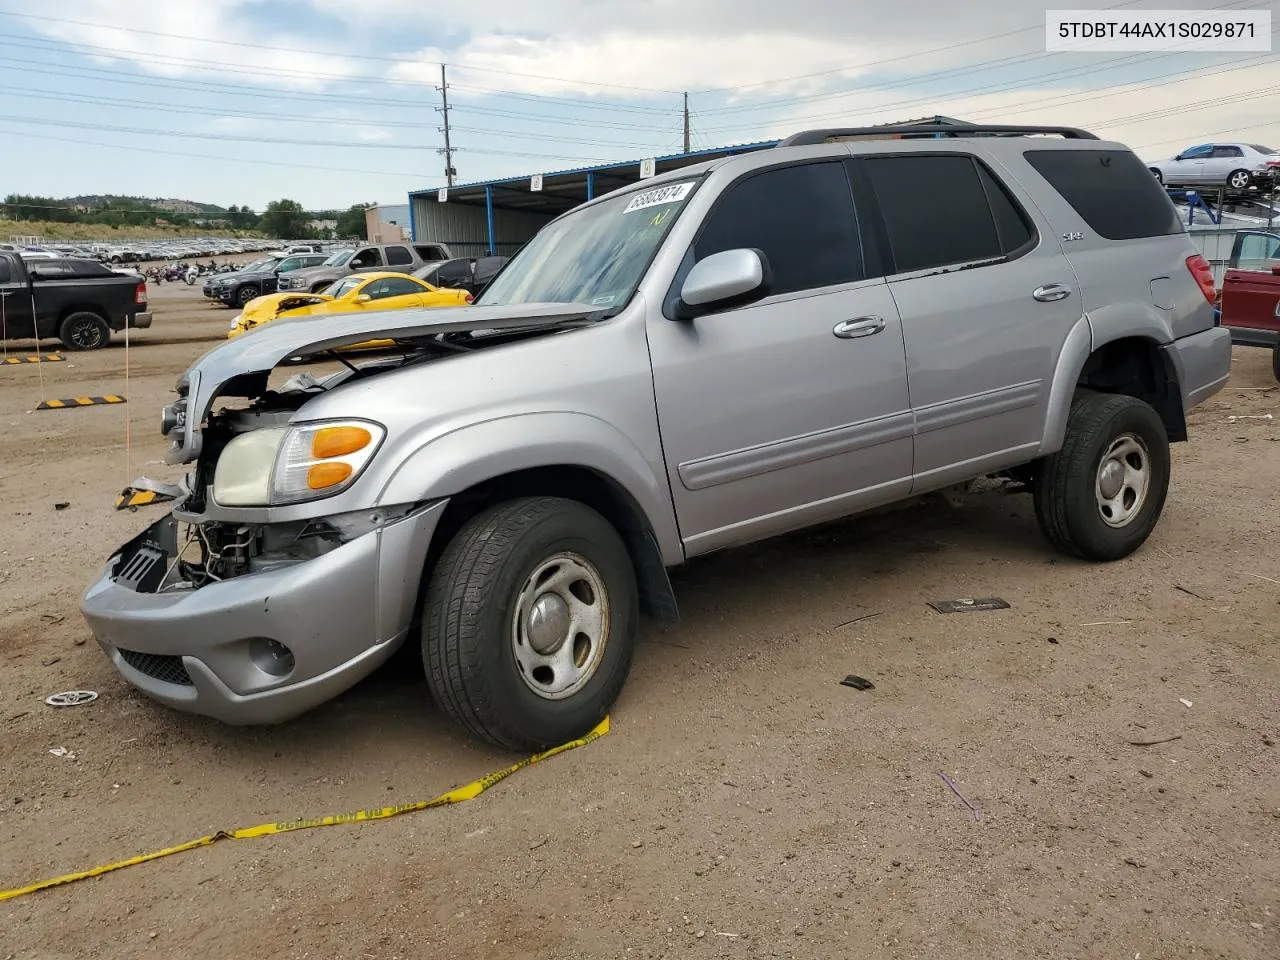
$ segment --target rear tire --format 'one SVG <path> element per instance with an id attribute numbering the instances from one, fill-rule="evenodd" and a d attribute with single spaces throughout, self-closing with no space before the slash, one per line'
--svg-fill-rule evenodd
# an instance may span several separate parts
<path id="1" fill-rule="evenodd" d="M 62 322 L 59 328 L 59 339 L 67 351 L 83 351 L 100 349 L 106 346 L 110 339 L 110 328 L 102 317 L 92 312 L 83 311 L 69 314 Z"/>
<path id="2" fill-rule="evenodd" d="M 1252 180 L 1252 176 L 1249 171 L 1242 169 L 1238 169 L 1229 174 L 1226 181 L 1226 185 L 1232 189 L 1237 190 L 1246 190 L 1251 184 Z"/>
<path id="3" fill-rule="evenodd" d="M 450 541 L 428 579 L 420 640 L 429 689 L 443 712 L 477 737 L 512 750 L 542 750 L 585 735 L 603 719 L 615 701 L 629 672 L 638 634 L 638 593 L 634 569 L 622 538 L 607 520 L 580 502 L 538 496 L 499 503 L 468 521 Z"/>
<path id="4" fill-rule="evenodd" d="M 1061 450 L 1044 459 L 1034 493 L 1036 517 L 1047 539 L 1062 552 L 1091 561 L 1114 561 L 1130 555 L 1147 539 L 1163 511 L 1170 475 L 1170 456 L 1166 429 L 1158 413 L 1146 402 L 1124 395 L 1087 393 L 1073 404 Z"/>
<path id="5" fill-rule="evenodd" d="M 1159 170 L 1154 168 L 1150 168 L 1150 171 L 1153 175 L 1158 184 L 1164 185 L 1164 180 L 1162 172 Z"/>

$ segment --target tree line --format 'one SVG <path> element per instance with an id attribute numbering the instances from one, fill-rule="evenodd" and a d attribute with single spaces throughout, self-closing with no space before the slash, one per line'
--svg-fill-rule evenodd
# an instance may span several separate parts
<path id="1" fill-rule="evenodd" d="M 111 198 L 89 204 L 77 203 L 64 199 L 21 194 L 9 194 L 0 206 L 0 218 L 19 221 L 96 224 L 112 227 L 127 226 L 216 226 L 288 239 L 366 239 L 365 220 L 366 204 L 356 204 L 344 211 L 307 211 L 296 200 L 284 199 L 270 202 L 260 215 L 249 205 L 232 205 L 223 212 L 217 207 L 197 214 L 160 209 L 146 201 L 127 198 Z M 312 225 L 312 221 L 337 221 L 337 227 L 328 229 Z"/>

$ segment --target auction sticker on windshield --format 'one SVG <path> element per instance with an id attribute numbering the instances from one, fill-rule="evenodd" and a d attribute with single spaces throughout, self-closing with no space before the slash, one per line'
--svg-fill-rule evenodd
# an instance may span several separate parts
<path id="1" fill-rule="evenodd" d="M 694 185 L 691 180 L 642 192 L 631 199 L 624 209 L 623 214 L 649 208 L 653 206 L 678 202 L 683 200 L 692 189 Z"/>

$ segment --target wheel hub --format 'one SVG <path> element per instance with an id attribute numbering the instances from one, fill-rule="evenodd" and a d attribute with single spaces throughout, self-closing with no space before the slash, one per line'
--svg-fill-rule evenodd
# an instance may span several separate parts
<path id="1" fill-rule="evenodd" d="M 543 593 L 532 605 L 527 616 L 526 631 L 530 645 L 537 653 L 545 656 L 554 653 L 567 640 L 570 623 L 570 613 L 568 605 L 560 596 L 554 593 Z"/>
<path id="2" fill-rule="evenodd" d="M 1104 463 L 1099 476 L 1099 488 L 1103 497 L 1109 500 L 1115 498 L 1121 491 L 1124 479 L 1124 469 L 1121 463 L 1114 458 Z"/>

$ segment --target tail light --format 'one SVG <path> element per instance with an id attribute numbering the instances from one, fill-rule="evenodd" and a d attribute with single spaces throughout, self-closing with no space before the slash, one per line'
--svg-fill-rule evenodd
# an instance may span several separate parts
<path id="1" fill-rule="evenodd" d="M 464 297 L 465 303 L 470 304 L 474 303 L 474 298 L 471 293 L 466 293 Z"/>
<path id="2" fill-rule="evenodd" d="M 1212 267 L 1202 255 L 1198 254 L 1188 257 L 1185 262 L 1188 269 L 1197 283 L 1207 302 L 1211 305 L 1215 303 L 1216 293 Z"/>
<path id="3" fill-rule="evenodd" d="M 140 305 L 145 305 L 147 301 L 146 285 L 145 281 L 142 281 L 137 284 L 135 291 L 135 304 Z"/>

